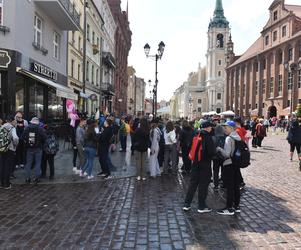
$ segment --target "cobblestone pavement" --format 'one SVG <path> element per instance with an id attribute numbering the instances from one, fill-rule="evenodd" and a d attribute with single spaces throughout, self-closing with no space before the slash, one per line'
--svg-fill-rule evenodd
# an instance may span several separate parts
<path id="1" fill-rule="evenodd" d="M 166 176 L 138 183 L 134 178 L 123 178 L 101 181 L 57 184 L 53 185 L 14 185 L 13 190 L 0 190 L 0 249 L 164 249 L 301 249 L 301 173 L 298 168 L 298 162 L 289 162 L 288 151 L 288 146 L 284 135 L 272 135 L 263 142 L 264 148 L 254 150 L 252 154 L 253 161 L 252 166 L 243 171 L 247 187 L 242 196 L 242 213 L 234 217 L 220 217 L 215 212 L 205 215 L 198 215 L 195 202 L 192 211 L 185 213 L 181 210 L 188 180 L 180 175 L 176 176 Z M 224 201 L 223 192 L 216 194 L 210 189 L 207 203 L 215 209 L 222 208 Z"/>

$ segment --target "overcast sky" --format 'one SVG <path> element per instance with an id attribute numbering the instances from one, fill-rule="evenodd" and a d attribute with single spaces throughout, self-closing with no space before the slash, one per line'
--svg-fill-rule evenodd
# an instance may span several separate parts
<path id="1" fill-rule="evenodd" d="M 158 68 L 159 73 L 158 100 L 164 99 L 169 100 L 175 91 L 187 78 L 189 73 L 197 70 L 198 63 L 205 65 L 205 57 L 207 46 L 207 32 L 210 19 L 212 17 L 215 6 L 215 0 L 129 0 L 129 12 L 130 26 L 133 33 L 132 40 L 132 47 L 130 53 L 129 62 L 136 70 L 137 76 L 144 78 L 147 83 L 149 79 L 154 83 L 155 67 L 155 62 L 150 59 L 146 59 L 143 48 L 145 43 L 149 43 L 151 47 L 151 53 L 155 53 L 161 40 L 166 44 L 165 52 L 161 61 L 159 61 Z M 263 27 L 268 20 L 269 14 L 268 9 L 273 0 L 223 0 L 223 5 L 226 17 L 230 23 L 235 53 L 238 55 L 242 53 L 258 38 Z M 286 0 L 286 4 L 301 4 L 301 0 Z M 122 8 L 126 9 L 127 0 L 122 0 Z"/>

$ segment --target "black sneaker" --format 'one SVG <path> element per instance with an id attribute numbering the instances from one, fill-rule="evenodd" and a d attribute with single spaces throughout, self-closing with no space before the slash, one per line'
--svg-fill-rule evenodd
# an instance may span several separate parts
<path id="1" fill-rule="evenodd" d="M 231 216 L 235 214 L 233 209 L 231 208 L 224 208 L 226 209 L 222 209 L 216 212 L 219 213 L 217 214 Z"/>
<path id="2" fill-rule="evenodd" d="M 105 172 L 103 172 L 97 173 L 97 176 L 100 177 L 104 177 L 108 174 L 103 173 Z"/>
<path id="3" fill-rule="evenodd" d="M 109 174 L 108 174 L 106 175 L 105 175 L 104 179 L 107 180 L 112 178 L 113 177 Z"/>
<path id="4" fill-rule="evenodd" d="M 191 210 L 191 206 L 186 204 L 187 205 L 184 205 L 183 209 L 182 207 L 183 211 L 187 211 Z"/>
<path id="5" fill-rule="evenodd" d="M 207 207 L 203 208 L 200 208 L 196 211 L 199 213 L 208 213 L 212 212 L 212 209 Z"/>
<path id="6" fill-rule="evenodd" d="M 31 183 L 31 179 L 29 178 L 28 177 L 25 181 L 25 183 L 31 184 L 29 183 Z"/>
<path id="7" fill-rule="evenodd" d="M 38 178 L 37 179 L 36 177 L 33 181 L 33 182 L 35 185 L 41 182 L 40 181 Z"/>
<path id="8" fill-rule="evenodd" d="M 236 213 L 240 213 L 241 211 L 240 206 L 238 206 L 234 207 L 235 214 Z"/>

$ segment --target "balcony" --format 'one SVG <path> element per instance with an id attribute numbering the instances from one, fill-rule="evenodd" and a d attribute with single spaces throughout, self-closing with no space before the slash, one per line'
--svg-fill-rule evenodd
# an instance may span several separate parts
<path id="1" fill-rule="evenodd" d="M 108 66 L 111 68 L 114 68 L 115 70 L 116 66 L 116 62 L 113 56 L 110 52 L 103 52 L 102 55 L 103 53 L 102 57 L 103 55 L 103 62 Z"/>
<path id="2" fill-rule="evenodd" d="M 38 6 L 51 18 L 52 18 L 59 28 L 63 30 L 79 30 L 80 28 L 80 16 L 75 9 L 70 0 L 34 0 L 37 5 Z"/>
<path id="3" fill-rule="evenodd" d="M 115 91 L 113 85 L 109 83 L 103 83 L 101 86 L 101 91 L 106 95 L 111 96 L 115 96 Z"/>

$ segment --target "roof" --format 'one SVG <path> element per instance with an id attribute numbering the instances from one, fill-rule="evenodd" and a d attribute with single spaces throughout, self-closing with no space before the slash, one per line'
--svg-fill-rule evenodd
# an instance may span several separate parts
<path id="1" fill-rule="evenodd" d="M 238 59 L 231 64 L 228 68 L 230 68 L 239 64 L 257 55 L 267 51 L 282 44 L 283 43 L 278 44 L 275 45 L 264 50 L 263 49 L 263 37 L 261 36 L 243 53 L 244 54 L 238 58 L 240 59 Z M 288 11 L 292 11 L 297 17 L 301 18 L 301 6 L 295 5 L 285 5 L 285 7 Z M 295 38 L 296 37 L 301 35 L 301 29 L 300 31 L 293 35 L 290 39 L 290 40 Z M 287 40 L 283 42 L 284 43 L 287 43 Z"/>

